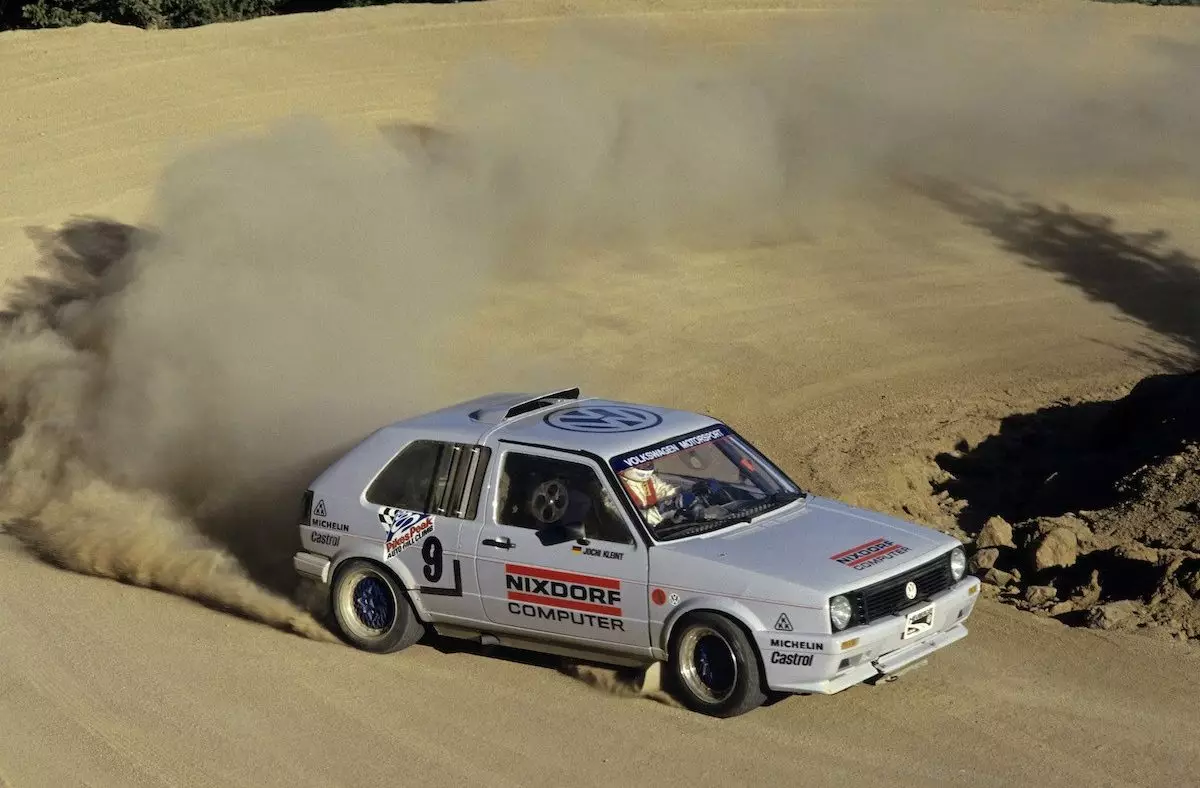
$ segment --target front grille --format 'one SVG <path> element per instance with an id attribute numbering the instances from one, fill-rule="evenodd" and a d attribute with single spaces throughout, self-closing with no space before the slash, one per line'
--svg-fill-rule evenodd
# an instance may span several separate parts
<path id="1" fill-rule="evenodd" d="M 853 593 L 854 618 L 852 625 L 868 624 L 928 599 L 932 596 L 945 590 L 953 584 L 948 553 L 924 564 L 888 579 L 857 590 Z M 908 600 L 903 589 L 909 581 L 916 583 L 917 593 L 915 600 Z"/>

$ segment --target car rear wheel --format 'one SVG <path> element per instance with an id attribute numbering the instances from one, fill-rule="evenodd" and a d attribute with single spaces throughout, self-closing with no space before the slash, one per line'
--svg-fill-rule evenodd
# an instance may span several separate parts
<path id="1" fill-rule="evenodd" d="M 717 613 L 701 612 L 693 615 L 681 623 L 672 638 L 667 674 L 672 689 L 687 708 L 709 716 L 726 718 L 744 714 L 763 704 L 767 698 L 762 686 L 761 673 L 756 651 L 745 633 L 730 619 Z"/>
<path id="2" fill-rule="evenodd" d="M 364 650 L 377 653 L 388 653 L 403 650 L 420 640 L 425 630 L 402 588 L 391 573 L 370 561 L 354 559 L 338 571 L 331 590 L 334 617 L 344 637 L 353 645 Z"/>

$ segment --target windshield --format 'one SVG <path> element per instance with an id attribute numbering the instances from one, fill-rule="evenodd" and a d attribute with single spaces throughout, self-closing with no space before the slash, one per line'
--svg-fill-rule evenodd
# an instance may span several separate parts
<path id="1" fill-rule="evenodd" d="M 656 539 L 665 540 L 689 536 L 744 522 L 802 497 L 803 493 L 762 455 L 725 425 L 715 425 L 612 458 L 610 462 L 627 495 Z"/>

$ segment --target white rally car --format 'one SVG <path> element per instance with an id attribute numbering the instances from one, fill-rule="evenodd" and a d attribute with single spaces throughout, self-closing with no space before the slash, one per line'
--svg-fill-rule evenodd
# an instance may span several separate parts
<path id="1" fill-rule="evenodd" d="M 689 709 L 724 718 L 757 708 L 770 693 L 836 693 L 860 682 L 894 675 L 968 634 L 964 624 L 978 598 L 979 580 L 966 574 L 966 557 L 957 539 L 928 528 L 807 494 L 730 426 L 699 413 L 592 398 L 572 389 L 539 396 L 495 394 L 392 424 L 373 433 L 322 473 L 306 493 L 296 569 L 302 576 L 329 587 L 331 609 L 341 634 L 359 649 L 394 652 L 417 642 L 429 626 L 439 634 L 622 665 L 644 665 L 665 660 L 664 681 Z"/>

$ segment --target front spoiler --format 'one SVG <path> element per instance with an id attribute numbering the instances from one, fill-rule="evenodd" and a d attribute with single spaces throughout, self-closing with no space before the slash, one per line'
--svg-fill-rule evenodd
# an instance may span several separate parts
<path id="1" fill-rule="evenodd" d="M 981 585 L 979 579 L 969 575 L 957 584 L 933 599 L 938 611 L 936 615 L 937 625 L 932 631 L 910 642 L 902 641 L 900 634 L 904 627 L 902 615 L 855 630 L 848 630 L 837 637 L 805 635 L 806 638 L 819 639 L 824 643 L 823 653 L 814 654 L 811 668 L 794 668 L 767 664 L 767 684 L 772 690 L 789 693 L 836 694 L 857 684 L 898 674 L 917 667 L 931 654 L 964 638 L 969 633 L 965 623 L 973 610 Z M 849 667 L 838 663 L 851 662 Z"/>
<path id="2" fill-rule="evenodd" d="M 963 638 L 969 633 L 964 623 L 958 623 L 951 628 L 910 646 L 887 653 L 869 663 L 880 675 L 884 676 L 896 673 L 930 654 Z"/>

